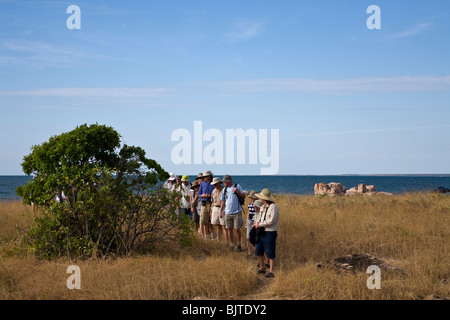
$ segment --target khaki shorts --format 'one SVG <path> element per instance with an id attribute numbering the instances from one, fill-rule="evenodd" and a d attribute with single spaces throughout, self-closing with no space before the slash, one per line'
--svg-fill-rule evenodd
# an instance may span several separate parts
<path id="1" fill-rule="evenodd" d="M 202 224 L 204 225 L 209 223 L 210 221 L 210 214 L 211 204 L 210 202 L 206 202 L 204 206 L 203 204 L 201 207 L 200 224 Z"/>
<path id="2" fill-rule="evenodd" d="M 237 229 L 242 228 L 243 226 L 242 211 L 239 212 L 234 214 L 225 214 L 225 228 L 228 229 L 234 228 Z"/>
<path id="3" fill-rule="evenodd" d="M 246 229 L 246 238 L 249 239 L 250 237 L 250 233 L 252 226 L 255 222 L 251 220 L 248 220 L 247 218 Z"/>
<path id="4" fill-rule="evenodd" d="M 212 209 L 211 224 L 216 225 L 224 225 L 225 223 L 224 218 L 224 214 L 222 214 L 222 218 L 220 218 L 220 207 L 215 207 L 215 205 Z"/>

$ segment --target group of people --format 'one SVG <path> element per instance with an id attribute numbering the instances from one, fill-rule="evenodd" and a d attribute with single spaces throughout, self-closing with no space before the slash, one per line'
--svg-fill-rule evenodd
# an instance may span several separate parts
<path id="1" fill-rule="evenodd" d="M 241 229 L 244 225 L 244 199 L 248 196 L 249 200 L 248 207 L 248 213 L 246 223 L 247 257 L 257 256 L 259 262 L 258 267 L 258 273 L 270 278 L 274 276 L 273 270 L 275 257 L 279 210 L 269 190 L 264 188 L 260 193 L 254 191 L 246 192 L 238 183 L 234 183 L 230 175 L 226 175 L 221 179 L 213 176 L 212 172 L 208 170 L 199 174 L 191 184 L 187 175 L 179 176 L 171 174 L 169 179 L 164 184 L 165 188 L 172 191 L 176 190 L 180 196 L 177 211 L 177 215 L 188 215 L 195 225 L 198 232 L 205 239 L 218 239 L 231 249 L 239 252 L 243 251 L 241 241 Z M 253 228 L 264 231 L 259 233 L 254 246 L 249 239 Z M 235 233 L 237 240 L 235 245 Z M 267 274 L 265 268 L 269 268 Z"/>

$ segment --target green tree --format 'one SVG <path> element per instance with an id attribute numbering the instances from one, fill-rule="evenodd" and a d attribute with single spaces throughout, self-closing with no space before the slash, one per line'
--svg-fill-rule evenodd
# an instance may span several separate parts
<path id="1" fill-rule="evenodd" d="M 26 237 L 29 247 L 41 257 L 48 258 L 64 255 L 71 257 L 118 254 L 127 254 L 137 250 L 149 249 L 156 244 L 176 241 L 183 244 L 190 243 L 190 224 L 187 218 L 177 216 L 175 212 L 177 194 L 166 191 L 160 183 L 168 178 L 168 174 L 156 161 L 146 158 L 144 149 L 126 145 L 121 146 L 120 136 L 113 128 L 98 124 L 90 125 L 84 124 L 67 133 L 52 137 L 46 142 L 32 147 L 30 154 L 24 157 L 22 167 L 25 174 L 35 176 L 26 185 L 17 188 L 16 193 L 23 198 L 25 204 L 33 204 L 39 208 L 39 213 Z"/>

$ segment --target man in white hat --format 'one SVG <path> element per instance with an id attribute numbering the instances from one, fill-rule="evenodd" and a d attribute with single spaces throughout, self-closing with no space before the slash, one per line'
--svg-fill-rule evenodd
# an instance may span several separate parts
<path id="1" fill-rule="evenodd" d="M 226 243 L 228 238 L 224 225 L 224 219 L 220 217 L 221 199 L 222 192 L 223 188 L 222 186 L 222 182 L 219 177 L 215 177 L 211 183 L 215 188 L 211 194 L 212 198 L 211 219 L 211 223 L 212 227 L 216 229 L 216 233 L 220 241 L 223 233 L 224 235 L 225 233 Z"/>
<path id="2" fill-rule="evenodd" d="M 172 191 L 176 180 L 174 173 L 169 173 L 170 176 L 168 180 L 164 183 L 163 187 L 168 190 Z"/>

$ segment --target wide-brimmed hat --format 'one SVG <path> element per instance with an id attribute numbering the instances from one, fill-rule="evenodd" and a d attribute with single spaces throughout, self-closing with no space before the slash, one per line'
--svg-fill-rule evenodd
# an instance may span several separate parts
<path id="1" fill-rule="evenodd" d="M 203 173 L 199 173 L 195 179 L 198 180 L 196 179 L 203 178 Z"/>
<path id="2" fill-rule="evenodd" d="M 209 170 L 207 170 L 203 173 L 203 177 L 208 176 L 212 176 L 213 175 L 211 171 Z"/>
<path id="3" fill-rule="evenodd" d="M 191 186 L 191 188 L 199 187 L 199 184 L 197 180 L 193 181 L 193 182 Z"/>
<path id="4" fill-rule="evenodd" d="M 264 204 L 263 203 L 262 201 L 258 200 L 256 200 L 253 205 L 256 207 L 261 208 L 262 208 Z"/>
<path id="5" fill-rule="evenodd" d="M 170 176 L 168 180 L 170 181 L 175 180 L 175 176 L 174 173 L 169 173 Z"/>
<path id="6" fill-rule="evenodd" d="M 256 192 L 253 190 L 251 190 L 248 195 L 248 197 L 254 199 L 258 199 L 257 195 L 256 197 Z"/>
<path id="7" fill-rule="evenodd" d="M 215 185 L 215 184 L 223 182 L 219 179 L 221 178 L 215 177 L 211 183 L 211 185 Z"/>
<path id="8" fill-rule="evenodd" d="M 184 182 L 189 182 L 189 176 L 187 175 L 183 175 L 181 181 Z"/>
<path id="9" fill-rule="evenodd" d="M 222 180 L 224 182 L 232 182 L 232 177 L 229 175 L 224 175 L 224 176 Z"/>
<path id="10" fill-rule="evenodd" d="M 272 197 L 271 193 L 269 189 L 264 189 L 259 193 L 254 194 L 260 199 L 268 201 L 275 202 L 273 198 Z"/>

